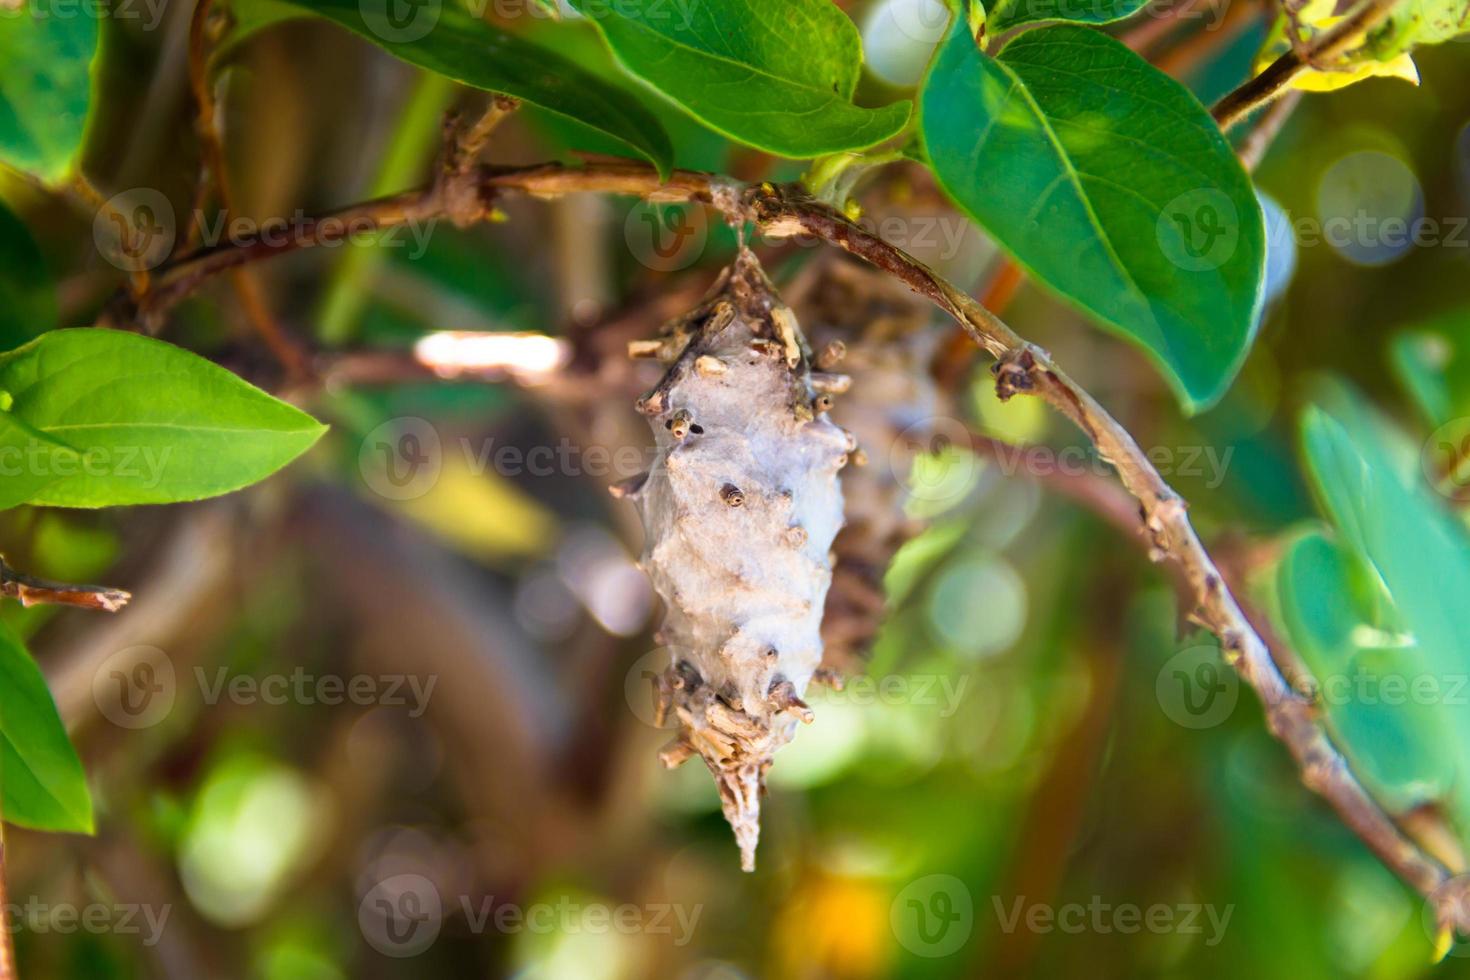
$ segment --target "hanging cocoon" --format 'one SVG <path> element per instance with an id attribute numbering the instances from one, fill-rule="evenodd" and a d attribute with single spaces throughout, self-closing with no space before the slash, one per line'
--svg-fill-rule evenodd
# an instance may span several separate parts
<path id="1" fill-rule="evenodd" d="M 831 394 L 847 380 L 811 371 L 809 350 L 793 315 L 779 300 L 754 255 L 744 249 L 699 308 L 668 326 L 660 338 L 631 345 L 634 356 L 656 357 L 669 365 L 661 381 L 636 405 L 650 420 L 657 448 L 651 471 L 614 491 L 635 501 L 646 532 L 642 565 L 668 610 L 658 638 L 674 652 L 671 667 L 656 681 L 659 721 L 673 713 L 679 734 L 660 756 L 670 768 L 697 754 L 713 774 L 747 871 L 753 869 L 765 775 L 776 753 L 813 714 L 802 699 L 822 659 L 821 620 L 832 573 L 831 545 L 844 519 L 838 475 L 855 446 L 851 436 L 827 419 Z"/>

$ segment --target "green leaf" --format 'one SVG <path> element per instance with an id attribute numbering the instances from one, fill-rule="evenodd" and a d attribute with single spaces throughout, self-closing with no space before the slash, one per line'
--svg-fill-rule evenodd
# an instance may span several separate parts
<path id="1" fill-rule="evenodd" d="M 27 650 L 9 627 L 0 622 L 0 738 L 0 815 L 8 823 L 40 830 L 92 833 L 94 829 L 92 802 L 81 763 L 67 735 L 46 682 Z"/>
<path id="2" fill-rule="evenodd" d="M 981 53 L 963 28 L 953 30 L 937 55 L 921 95 L 920 127 L 929 159 L 944 190 L 1041 281 L 1112 330 L 1136 343 L 1158 364 L 1189 410 L 1205 408 L 1223 394 L 1243 361 L 1257 326 L 1264 277 L 1265 245 L 1262 211 L 1244 171 L 1206 110 L 1187 90 L 1110 37 L 1086 28 L 1062 25 L 1023 32 L 993 59 Z"/>
<path id="3" fill-rule="evenodd" d="M 28 427 L 75 448 L 34 454 L 23 467 L 31 477 L 47 482 L 27 498 L 33 504 L 84 508 L 193 500 L 223 494 L 262 480 L 304 452 L 326 429 L 314 419 L 194 354 L 142 335 L 102 329 L 55 330 L 0 358 L 0 403 L 10 403 L 4 418 L 12 425 Z"/>
<path id="4" fill-rule="evenodd" d="M 874 109 L 857 107 L 851 102 L 861 70 L 861 42 L 855 25 L 828 0 L 705 0 L 687 5 L 658 0 L 573 0 L 573 6 L 596 23 L 621 65 L 707 125 L 733 139 L 780 156 L 804 159 L 841 151 L 866 148 L 898 134 L 906 124 L 912 107 L 905 101 Z"/>
<path id="5" fill-rule="evenodd" d="M 985 24 L 988 33 L 993 36 L 1022 25 L 1056 21 L 1084 24 L 1105 24 L 1128 18 L 1147 5 L 1148 0 L 996 0 L 988 9 Z"/>
<path id="6" fill-rule="evenodd" d="M 427 0 L 421 4 L 405 0 L 292 0 L 293 5 L 308 13 L 319 15 L 353 32 L 400 59 L 473 87 L 510 96 L 596 128 L 654 164 L 665 178 L 672 170 L 672 151 L 667 135 L 650 111 L 625 92 L 604 85 L 560 55 L 479 20 L 450 0 Z"/>
<path id="7" fill-rule="evenodd" d="M 21 220 L 0 203 L 0 349 L 11 349 L 56 326 L 58 312 L 53 284 L 37 245 Z"/>
<path id="8" fill-rule="evenodd" d="M 1370 37 L 1365 48 L 1380 60 L 1388 60 L 1415 47 L 1439 44 L 1456 38 L 1470 31 L 1470 0 L 1401 0 L 1396 3 L 1387 23 Z"/>
<path id="9" fill-rule="evenodd" d="M 0 161 L 50 183 L 62 181 L 73 170 L 84 136 L 91 97 L 91 68 L 98 43 L 98 19 L 93 8 L 81 4 L 64 17 L 56 8 L 24 3 L 18 10 L 10 5 L 0 5 L 0 110 Z"/>
<path id="10" fill-rule="evenodd" d="M 1357 562 L 1321 533 L 1310 533 L 1294 542 L 1276 571 L 1281 615 L 1288 638 L 1316 680 L 1322 706 L 1336 744 L 1346 753 L 1354 772 L 1382 804 L 1399 814 L 1425 803 L 1442 800 L 1455 782 L 1456 754 L 1442 751 L 1454 735 L 1445 715 L 1430 705 L 1405 702 L 1413 678 L 1425 676 L 1422 652 L 1390 618 L 1391 608 L 1373 611 L 1363 599 L 1365 587 Z M 1404 699 L 1394 692 L 1405 688 Z"/>
<path id="11" fill-rule="evenodd" d="M 1404 635 L 1414 638 L 1413 673 L 1433 678 L 1442 696 L 1427 703 L 1414 702 L 1402 708 L 1405 717 L 1434 713 L 1454 736 L 1441 749 L 1455 760 L 1458 776 L 1453 788 L 1463 829 L 1470 830 L 1470 708 L 1462 686 L 1470 672 L 1470 623 L 1462 613 L 1465 595 L 1470 595 L 1470 537 L 1428 485 L 1421 472 L 1418 446 L 1368 408 L 1362 393 L 1334 384 L 1303 415 L 1302 432 L 1308 472 L 1325 509 L 1340 533 L 1344 549 L 1356 557 L 1392 609 Z"/>
<path id="12" fill-rule="evenodd" d="M 1395 336 L 1390 344 L 1390 359 L 1396 373 L 1429 424 L 1437 428 L 1457 418 L 1470 416 L 1470 306 L 1443 314 Z"/>

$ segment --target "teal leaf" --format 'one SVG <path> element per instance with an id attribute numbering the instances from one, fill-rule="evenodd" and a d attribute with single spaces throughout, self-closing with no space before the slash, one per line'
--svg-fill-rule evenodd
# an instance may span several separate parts
<path id="1" fill-rule="evenodd" d="M 600 0 L 573 0 L 573 6 L 596 24 L 619 62 L 632 74 L 669 98 L 698 120 L 730 138 L 780 156 L 802 159 L 872 146 L 899 133 L 908 121 L 912 104 L 903 101 L 872 110 L 851 104 L 862 64 L 861 40 L 852 21 L 828 0 L 705 0 L 687 5 L 656 0 L 622 0 L 611 5 Z"/>
<path id="2" fill-rule="evenodd" d="M 313 418 L 192 353 L 141 335 L 102 329 L 54 330 L 18 349 L 0 355 L 0 388 L 9 407 L 3 418 L 21 428 L 12 439 L 32 430 L 72 448 L 33 453 L 21 467 L 30 477 L 45 482 L 26 499 L 34 504 L 85 508 L 192 500 L 224 494 L 262 480 L 304 452 L 326 429 Z"/>
<path id="3" fill-rule="evenodd" d="M 85 134 L 92 87 L 91 71 L 99 36 L 98 8 L 83 4 L 71 9 L 67 16 L 46 5 L 25 3 L 18 8 L 0 4 L 0 162 L 30 173 L 49 183 L 61 182 L 73 171 Z"/>
<path id="4" fill-rule="evenodd" d="M 361 36 L 401 60 L 476 88 L 511 96 L 599 130 L 654 164 L 663 178 L 672 171 L 672 151 L 668 137 L 652 113 L 628 93 L 603 83 L 560 55 L 478 19 L 449 0 L 428 0 L 419 4 L 406 0 L 292 0 L 293 5 L 308 13 L 317 14 Z"/>
<path id="5" fill-rule="evenodd" d="M 1470 595 L 1470 535 L 1429 485 L 1421 469 L 1420 447 L 1369 408 L 1360 392 L 1334 384 L 1303 414 L 1302 435 L 1308 473 L 1324 509 L 1338 531 L 1342 549 L 1360 563 L 1376 594 L 1392 609 L 1398 632 L 1413 639 L 1413 650 L 1399 653 L 1412 661 L 1403 672 L 1429 678 L 1441 694 L 1437 698 L 1413 700 L 1399 710 L 1418 727 L 1429 727 L 1419 717 L 1431 715 L 1454 736 L 1439 748 L 1456 764 L 1456 807 L 1464 829 L 1470 829 L 1470 709 L 1463 683 L 1470 674 L 1470 622 L 1462 615 L 1464 596 Z"/>
<path id="6" fill-rule="evenodd" d="M 58 313 L 53 283 L 37 246 L 25 225 L 0 202 L 0 350 L 13 348 L 56 326 Z"/>
<path id="7" fill-rule="evenodd" d="M 92 802 L 82 766 L 67 735 L 44 677 L 18 637 L 4 623 L 0 623 L 0 744 L 0 815 L 8 823 L 39 830 L 92 833 L 94 825 Z"/>
<path id="8" fill-rule="evenodd" d="M 1396 374 L 1429 424 L 1437 428 L 1458 418 L 1470 416 L 1470 306 L 1444 313 L 1396 335 L 1390 344 L 1390 359 Z"/>
<path id="9" fill-rule="evenodd" d="M 1116 333 L 1138 344 L 1157 364 L 1190 411 L 1207 407 L 1224 393 L 1246 356 L 1257 325 L 1264 276 L 1265 244 L 1262 211 L 1246 174 L 1208 113 L 1187 90 L 1115 40 L 1088 28 L 1060 25 L 1023 32 L 993 59 L 980 52 L 964 28 L 954 29 L 939 51 L 921 93 L 920 128 L 934 172 L 946 193 L 1041 281 Z"/>
<path id="10" fill-rule="evenodd" d="M 1148 0 L 996 0 L 994 4 L 987 5 L 986 30 L 992 36 L 1022 25 L 1056 21 L 1095 25 L 1115 22 L 1130 17 L 1147 5 Z"/>
<path id="11" fill-rule="evenodd" d="M 1415 679 L 1429 677 L 1419 662 L 1424 653 L 1391 617 L 1392 607 L 1373 608 L 1362 596 L 1367 587 L 1354 559 L 1321 533 L 1310 533 L 1295 541 L 1277 568 L 1278 601 L 1286 636 L 1315 679 L 1320 703 L 1335 742 L 1345 754 L 1357 776 L 1389 811 L 1402 814 L 1420 805 L 1443 800 L 1455 781 L 1456 756 L 1441 749 L 1453 736 L 1446 717 L 1429 705 L 1408 702 Z"/>

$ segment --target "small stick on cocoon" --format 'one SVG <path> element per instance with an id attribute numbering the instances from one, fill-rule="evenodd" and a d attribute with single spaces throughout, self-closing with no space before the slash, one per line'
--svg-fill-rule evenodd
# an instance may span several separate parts
<path id="1" fill-rule="evenodd" d="M 765 774 L 777 750 L 792 739 L 798 722 L 813 719 L 803 696 L 822 659 L 821 618 L 832 573 L 829 551 L 844 518 L 838 472 L 847 461 L 851 438 L 818 408 L 806 342 L 792 313 L 781 303 L 752 252 L 744 249 L 699 308 L 668 326 L 657 344 L 638 345 L 635 353 L 656 352 L 670 364 L 662 379 L 637 405 L 649 417 L 658 450 L 648 476 L 618 488 L 637 505 L 647 535 L 642 563 L 668 610 L 661 632 L 675 659 L 657 685 L 658 710 L 677 719 L 679 735 L 660 755 L 670 767 L 698 754 L 714 776 L 746 870 L 753 870 Z"/>

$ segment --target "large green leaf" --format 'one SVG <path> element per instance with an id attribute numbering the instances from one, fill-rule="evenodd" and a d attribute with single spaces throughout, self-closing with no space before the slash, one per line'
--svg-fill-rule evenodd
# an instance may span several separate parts
<path id="1" fill-rule="evenodd" d="M 1265 262 L 1264 219 L 1248 178 L 1208 113 L 1187 90 L 1110 37 L 1086 28 L 1062 24 L 1021 33 L 993 59 L 980 52 L 961 23 L 942 45 L 921 92 L 920 126 L 929 159 L 944 190 L 1039 279 L 1115 331 L 1135 341 L 1159 364 L 1188 409 L 1206 407 L 1225 391 L 1248 351 L 1258 321 Z"/>
<path id="2" fill-rule="evenodd" d="M 1319 700 L 1337 745 L 1344 751 L 1357 775 L 1381 803 L 1395 813 L 1404 813 L 1419 805 L 1444 799 L 1453 785 L 1458 764 L 1457 753 L 1443 751 L 1453 738 L 1453 727 L 1444 711 L 1436 710 L 1432 696 L 1427 704 L 1413 701 L 1414 680 L 1429 677 L 1423 664 L 1424 654 L 1393 618 L 1397 611 L 1383 602 L 1375 606 L 1363 596 L 1372 586 L 1364 582 L 1356 561 L 1321 533 L 1309 533 L 1293 543 L 1277 570 L 1278 599 L 1285 633 L 1319 685 Z"/>
<path id="3" fill-rule="evenodd" d="M 989 34 L 994 35 L 1021 25 L 1054 21 L 1088 24 L 1102 24 L 1114 22 L 1131 16 L 1147 5 L 1148 0 L 998 0 L 986 6 L 985 26 Z"/>
<path id="4" fill-rule="evenodd" d="M 0 762 L 0 817 L 12 824 L 42 830 L 92 833 L 94 828 L 92 804 L 83 768 L 67 735 L 43 676 L 23 645 L 7 625 L 0 623 Z"/>
<path id="5" fill-rule="evenodd" d="M 597 24 L 621 65 L 712 128 L 736 140 L 780 156 L 802 158 L 868 147 L 897 134 L 907 122 L 912 106 L 905 101 L 874 109 L 856 107 L 851 101 L 862 68 L 861 40 L 853 23 L 828 0 L 706 0 L 684 4 L 658 0 L 573 0 L 573 6 Z"/>
<path id="6" fill-rule="evenodd" d="M 58 316 L 53 284 L 38 248 L 25 225 L 0 202 L 0 349 L 10 349 L 54 327 Z"/>
<path id="7" fill-rule="evenodd" d="M 1462 684 L 1470 673 L 1470 621 L 1463 615 L 1464 597 L 1470 594 L 1470 536 L 1423 479 L 1417 446 L 1368 407 L 1362 395 L 1343 386 L 1332 386 L 1303 414 L 1302 431 L 1308 472 L 1326 511 L 1340 532 L 1343 548 L 1360 562 L 1394 610 L 1404 636 L 1413 637 L 1413 670 L 1432 679 L 1442 696 L 1423 703 L 1417 700 L 1400 708 L 1406 718 L 1436 713 L 1453 736 L 1440 750 L 1452 755 L 1459 770 L 1454 789 L 1463 826 L 1470 830 L 1470 701 Z"/>
<path id="8" fill-rule="evenodd" d="M 0 161 L 50 182 L 60 181 L 72 171 L 83 139 L 91 95 L 91 68 L 98 41 L 98 18 L 93 8 L 80 4 L 64 17 L 55 6 L 25 3 L 18 9 L 0 3 Z"/>
<path id="9" fill-rule="evenodd" d="M 672 168 L 672 151 L 667 135 L 650 111 L 626 92 L 605 85 L 560 55 L 477 19 L 450 0 L 429 0 L 420 4 L 407 0 L 291 0 L 294 6 L 333 21 L 405 61 L 470 86 L 511 96 L 595 128 L 652 162 L 665 177 Z"/>
<path id="10" fill-rule="evenodd" d="M 35 452 L 24 467 L 32 477 L 48 481 L 28 497 L 30 503 L 55 506 L 92 507 L 194 500 L 226 493 L 262 480 L 308 449 L 326 429 L 312 418 L 190 352 L 137 334 L 101 329 L 55 330 L 16 350 L 0 355 L 0 404 L 8 405 L 7 420 L 64 442 L 76 451 Z"/>

